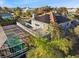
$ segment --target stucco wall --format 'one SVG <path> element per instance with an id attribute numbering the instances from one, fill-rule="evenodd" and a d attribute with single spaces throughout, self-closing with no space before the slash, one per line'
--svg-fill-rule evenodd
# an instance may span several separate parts
<path id="1" fill-rule="evenodd" d="M 34 20 L 32 20 L 32 27 L 35 29 L 39 29 L 40 28 L 44 30 L 45 32 L 48 28 L 48 24 L 46 23 Z"/>

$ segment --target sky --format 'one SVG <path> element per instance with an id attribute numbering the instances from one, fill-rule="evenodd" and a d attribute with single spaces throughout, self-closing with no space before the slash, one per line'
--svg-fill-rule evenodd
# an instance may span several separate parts
<path id="1" fill-rule="evenodd" d="M 79 0 L 0 0 L 0 6 L 3 7 L 18 7 L 16 6 L 21 7 L 28 7 L 28 6 L 32 8 L 40 7 L 44 6 L 48 6 L 46 5 L 53 7 L 62 7 L 75 8 L 79 7 Z"/>

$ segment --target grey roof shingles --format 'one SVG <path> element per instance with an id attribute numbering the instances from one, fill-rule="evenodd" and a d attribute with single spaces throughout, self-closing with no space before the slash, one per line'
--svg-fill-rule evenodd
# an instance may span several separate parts
<path id="1" fill-rule="evenodd" d="M 50 17 L 47 13 L 46 15 L 40 16 L 36 16 L 35 19 L 36 20 L 47 23 L 50 23 Z"/>
<path id="2" fill-rule="evenodd" d="M 50 15 L 48 14 L 44 14 L 46 15 L 39 16 L 35 16 L 35 20 L 46 23 L 50 23 Z M 69 19 L 64 16 L 60 15 L 54 14 L 55 18 L 55 21 L 58 23 L 62 23 L 68 21 Z"/>

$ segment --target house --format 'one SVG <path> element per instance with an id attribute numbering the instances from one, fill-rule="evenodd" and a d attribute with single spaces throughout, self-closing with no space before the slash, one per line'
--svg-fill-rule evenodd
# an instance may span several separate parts
<path id="1" fill-rule="evenodd" d="M 11 13 L 5 12 L 7 13 L 0 13 L 0 25 L 5 26 L 3 25 L 15 24 L 16 22 L 16 21 L 13 17 Z"/>
<path id="2" fill-rule="evenodd" d="M 34 14 L 33 13 L 32 18 L 29 22 L 27 21 L 22 22 L 24 21 L 18 21 L 16 24 L 25 31 L 32 35 L 33 36 L 37 36 L 35 35 L 43 37 L 50 39 L 51 39 L 51 35 L 49 29 L 50 31 L 50 27 L 48 26 L 50 26 L 50 22 L 51 22 L 55 23 L 53 22 L 59 23 L 57 24 L 68 22 L 66 21 L 70 20 L 65 17 L 57 14 L 52 13 L 54 12 L 48 12 L 50 13 L 46 13 L 39 15 Z"/>
<path id="3" fill-rule="evenodd" d="M 27 7 L 25 8 L 24 9 L 23 7 L 22 12 L 32 11 L 34 9 Z"/>
<path id="4" fill-rule="evenodd" d="M 52 13 L 54 12 L 48 12 L 50 13 L 45 13 L 40 15 L 32 14 L 32 16 L 31 20 L 27 21 L 22 22 L 24 21 L 19 21 L 18 20 L 17 25 L 23 29 L 28 32 L 32 35 L 34 36 L 37 35 L 43 37 L 47 37 L 48 33 L 50 36 L 49 31 L 50 27 L 48 26 L 50 26 L 50 22 L 54 22 L 53 23 L 55 22 L 59 24 L 61 23 L 68 22 L 66 21 L 70 20 L 65 17 L 57 14 Z"/>
<path id="5" fill-rule="evenodd" d="M 11 19 L 12 15 L 11 13 L 10 13 L 0 13 L 0 17 L 2 17 L 2 19 L 7 20 L 5 19 L 13 20 Z"/>
<path id="6" fill-rule="evenodd" d="M 26 22 L 24 22 L 22 23 L 21 21 L 19 24 L 17 22 L 18 26 L 20 26 L 22 28 L 26 30 L 30 33 L 34 34 L 34 33 L 39 36 L 46 37 L 49 36 L 50 34 L 49 34 L 49 30 L 50 28 L 49 27 L 50 22 L 55 22 L 59 24 L 61 23 L 67 22 L 69 19 L 67 19 L 66 17 L 57 14 L 53 14 L 52 12 L 49 12 L 49 13 L 45 13 L 41 15 L 36 15 L 36 14 L 34 14 L 32 15 L 32 18 L 31 20 L 30 23 L 26 21 Z M 22 26 L 20 26 L 19 24 L 22 24 Z M 28 27 L 26 28 L 26 27 Z M 27 28 L 29 28 L 27 29 Z M 25 28 L 26 28 L 26 29 Z M 29 29 L 29 30 L 28 30 Z M 49 34 L 49 35 L 48 35 Z"/>
<path id="7" fill-rule="evenodd" d="M 70 21 L 63 23 L 59 24 L 59 26 L 60 24 L 63 30 L 67 30 L 73 28 L 74 28 L 79 25 L 79 21 L 77 20 L 72 20 L 74 21 Z"/>
<path id="8" fill-rule="evenodd" d="M 68 8 L 68 13 L 71 14 L 76 14 L 76 12 L 77 8 Z"/>
<path id="9" fill-rule="evenodd" d="M 45 31 L 46 31 L 50 28 L 49 27 L 50 22 L 55 22 L 59 24 L 59 23 L 63 23 L 69 21 L 67 20 L 70 20 L 65 17 L 57 14 L 53 14 L 52 12 L 48 13 L 41 15 L 35 15 L 34 13 L 31 21 L 31 26 L 35 29 L 41 29 Z"/>
<path id="10" fill-rule="evenodd" d="M 70 20 L 66 17 L 58 14 L 56 14 L 54 15 L 56 20 L 54 21 L 57 22 L 58 24 L 68 22 Z"/>

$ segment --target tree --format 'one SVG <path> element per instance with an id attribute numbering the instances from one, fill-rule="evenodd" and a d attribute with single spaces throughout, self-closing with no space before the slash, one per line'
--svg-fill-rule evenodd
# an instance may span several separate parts
<path id="1" fill-rule="evenodd" d="M 68 40 L 64 38 L 65 39 L 61 38 L 63 39 L 57 39 L 49 41 L 48 39 L 39 37 L 38 36 L 36 37 L 30 37 L 29 40 L 29 45 L 33 48 L 29 48 L 32 49 L 28 51 L 26 56 L 30 58 L 57 58 L 66 57 L 67 54 L 68 56 L 69 51 L 72 47 L 72 41 L 68 41 Z"/>
<path id="2" fill-rule="evenodd" d="M 59 51 L 56 51 L 52 48 L 54 47 L 51 47 L 50 41 L 46 40 L 48 39 L 37 37 L 31 37 L 30 39 L 30 43 L 29 41 L 30 45 L 33 45 L 31 46 L 35 48 L 31 48 L 30 52 L 29 50 L 26 56 L 32 58 L 52 58 L 63 57 L 61 52 L 60 54 Z"/>
<path id="3" fill-rule="evenodd" d="M 62 15 L 67 16 L 68 12 L 67 8 L 63 7 L 59 7 L 61 8 L 57 8 L 59 9 L 57 10 L 60 15 Z"/>
<path id="4" fill-rule="evenodd" d="M 13 9 L 14 13 L 16 11 L 21 11 L 21 8 L 19 7 L 17 7 Z"/>
<path id="5" fill-rule="evenodd" d="M 79 14 L 79 8 L 77 8 L 76 13 L 78 16 Z"/>
<path id="6" fill-rule="evenodd" d="M 36 49 L 32 49 L 32 50 L 28 52 L 27 57 L 30 58 L 59 58 L 60 57 L 61 58 L 62 57 L 61 53 L 56 53 L 56 52 L 49 49 L 47 48 L 49 47 L 45 48 L 47 47 L 43 48 L 45 47 L 37 47 Z"/>
<path id="7" fill-rule="evenodd" d="M 3 11 L 1 6 L 0 8 L 0 12 L 2 12 Z"/>
<path id="8" fill-rule="evenodd" d="M 76 9 L 76 14 L 74 15 L 75 17 L 75 19 L 79 19 L 79 8 Z"/>
<path id="9" fill-rule="evenodd" d="M 53 23 L 51 22 L 49 26 L 49 30 L 53 39 L 57 39 L 61 38 L 62 30 L 61 29 L 61 25 L 60 27 L 57 23 Z"/>
<path id="10" fill-rule="evenodd" d="M 69 41 L 65 38 L 61 38 L 63 39 L 56 39 L 52 41 L 51 40 L 51 44 L 54 48 L 59 50 L 63 52 L 63 54 L 67 55 L 69 52 L 69 51 L 72 47 L 72 41 Z"/>
<path id="11" fill-rule="evenodd" d="M 74 14 L 70 15 L 67 15 L 67 18 L 71 21 L 75 19 L 76 19 L 76 15 L 72 15 Z"/>
<path id="12" fill-rule="evenodd" d="M 69 55 L 65 58 L 77 58 L 77 56 L 73 56 Z"/>
<path id="13" fill-rule="evenodd" d="M 9 8 L 5 7 L 3 9 L 4 12 L 9 12 L 11 10 Z"/>
<path id="14" fill-rule="evenodd" d="M 44 6 L 46 7 L 42 7 L 44 11 L 45 13 L 46 11 L 46 13 L 51 11 L 53 9 L 49 6 Z"/>
<path id="15" fill-rule="evenodd" d="M 14 17 L 20 17 L 22 14 L 22 12 L 20 7 L 17 7 L 13 9 L 14 15 Z"/>
<path id="16" fill-rule="evenodd" d="M 21 11 L 15 11 L 15 15 L 17 16 L 21 16 L 22 12 L 21 14 Z"/>
<path id="17" fill-rule="evenodd" d="M 38 15 L 40 15 L 44 13 L 44 10 L 41 8 L 37 8 L 33 10 L 34 13 Z"/>
<path id="18" fill-rule="evenodd" d="M 31 17 L 32 17 L 32 12 L 31 11 L 27 11 L 25 14 L 26 16 Z"/>
<path id="19" fill-rule="evenodd" d="M 79 38 L 79 26 L 78 26 L 74 28 L 74 32 Z"/>
<path id="20" fill-rule="evenodd" d="M 70 52 L 72 49 L 73 44 L 72 40 L 68 40 L 70 39 L 65 36 L 64 38 L 63 36 L 62 32 L 63 34 L 61 27 L 62 26 L 60 26 L 56 23 L 51 23 L 50 26 L 50 32 L 53 37 L 51 40 L 48 40 L 48 39 L 37 36 L 35 37 L 30 37 L 29 40 L 29 46 L 31 46 L 31 49 L 28 51 L 26 56 L 32 58 L 62 58 L 60 57 L 64 58 L 62 57 L 68 57 L 66 56 L 71 55 Z"/>
<path id="21" fill-rule="evenodd" d="M 60 50 L 63 51 L 64 54 L 67 55 L 71 49 L 74 43 L 73 43 L 73 40 L 71 40 L 71 38 L 68 38 L 66 34 L 67 34 L 67 32 L 65 32 L 64 30 L 62 30 L 62 27 L 56 23 L 53 23 L 52 22 L 50 23 L 50 33 L 51 33 L 51 35 L 53 38 L 51 39 L 52 40 L 53 44 L 50 45 L 54 45 L 54 47 L 57 47 L 58 48 L 58 50 Z M 70 31 L 69 33 L 71 35 Z M 58 47 L 59 45 L 60 47 Z M 70 36 L 68 35 L 68 36 Z M 69 30 L 68 30 L 69 31 Z M 55 45 L 54 44 L 55 44 Z M 67 44 L 68 44 L 68 45 Z M 67 46 L 66 45 L 67 45 Z"/>

